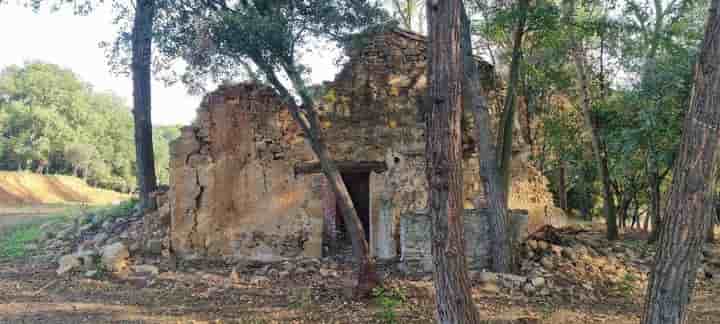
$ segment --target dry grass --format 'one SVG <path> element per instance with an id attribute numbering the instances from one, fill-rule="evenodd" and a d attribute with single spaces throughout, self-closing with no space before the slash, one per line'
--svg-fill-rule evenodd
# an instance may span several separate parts
<path id="1" fill-rule="evenodd" d="M 107 204 L 128 199 L 128 195 L 106 190 L 91 187 L 82 180 L 71 176 L 49 175 L 42 175 L 25 172 L 0 172 L 0 206 L 12 206 L 30 204 L 51 204 L 74 203 Z"/>

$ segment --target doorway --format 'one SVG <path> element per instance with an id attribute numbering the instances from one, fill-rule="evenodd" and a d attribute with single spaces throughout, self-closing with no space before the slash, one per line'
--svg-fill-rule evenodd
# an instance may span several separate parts
<path id="1" fill-rule="evenodd" d="M 335 161 L 336 165 L 347 188 L 359 217 L 365 233 L 365 238 L 371 247 L 371 221 L 372 217 L 371 206 L 370 177 L 371 173 L 381 173 L 387 171 L 387 166 L 384 161 Z M 344 257 L 352 255 L 352 245 L 350 239 L 347 235 L 345 222 L 337 198 L 326 182 L 323 187 L 322 200 L 324 224 L 323 229 L 323 255 Z M 323 171 L 319 162 L 301 162 L 294 166 L 294 174 L 318 174 Z"/>
<path id="2" fill-rule="evenodd" d="M 344 182 L 349 192 L 359 218 L 363 227 L 365 238 L 370 243 L 370 172 L 350 172 L 348 173 L 341 173 Z M 337 200 L 336 201 L 336 221 L 339 237 L 343 237 L 350 244 L 349 237 L 346 237 L 346 230 L 344 216 Z"/>

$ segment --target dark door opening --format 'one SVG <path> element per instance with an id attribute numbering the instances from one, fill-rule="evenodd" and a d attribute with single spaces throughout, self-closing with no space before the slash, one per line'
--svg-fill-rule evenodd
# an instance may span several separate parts
<path id="1" fill-rule="evenodd" d="M 370 172 L 382 173 L 388 169 L 384 161 L 335 161 L 348 190 L 359 217 L 365 233 L 365 237 L 370 243 L 370 225 L 371 221 L 370 200 Z M 325 186 L 323 190 L 323 211 L 324 215 L 323 242 L 323 255 L 328 256 L 351 256 L 351 242 L 347 236 L 345 223 L 338 203 L 329 187 Z M 314 174 L 321 173 L 322 169 L 319 162 L 304 162 L 294 165 L 294 174 Z"/>
<path id="2" fill-rule="evenodd" d="M 343 173 L 342 177 L 348 190 L 363 227 L 365 234 L 365 238 L 369 243 L 370 235 L 370 200 L 369 173 L 365 172 L 359 172 L 355 173 Z M 345 234 L 345 224 L 343 215 L 339 205 L 336 206 L 338 230 Z"/>

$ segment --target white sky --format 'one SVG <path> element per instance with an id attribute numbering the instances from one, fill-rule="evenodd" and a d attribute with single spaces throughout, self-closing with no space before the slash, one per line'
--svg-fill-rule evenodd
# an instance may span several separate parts
<path id="1" fill-rule="evenodd" d="M 0 69 L 13 64 L 20 65 L 27 61 L 38 60 L 59 65 L 72 70 L 97 90 L 110 90 L 126 99 L 126 103 L 131 107 L 132 85 L 130 78 L 111 74 L 103 50 L 97 45 L 102 41 L 111 41 L 115 36 L 116 27 L 112 23 L 112 13 L 109 5 L 100 8 L 89 16 L 75 16 L 70 9 L 51 13 L 48 9 L 35 14 L 31 9 L 18 5 L 16 1 L 10 0 L 8 4 L 0 5 Z M 184 86 L 179 84 L 167 88 L 162 82 L 152 81 L 152 113 L 153 123 L 157 125 L 180 124 L 189 124 L 195 116 L 195 111 L 202 97 L 188 95 Z M 332 79 L 339 68 L 332 63 L 335 55 L 319 56 L 318 50 L 307 58 L 312 68 L 312 81 L 317 82 Z"/>

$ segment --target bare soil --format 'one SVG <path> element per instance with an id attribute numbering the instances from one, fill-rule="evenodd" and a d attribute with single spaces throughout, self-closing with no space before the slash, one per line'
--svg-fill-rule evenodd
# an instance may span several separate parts
<path id="1" fill-rule="evenodd" d="M 347 290 L 341 277 L 333 281 L 315 279 L 307 277 L 254 284 L 234 284 L 229 281 L 230 269 L 221 265 L 186 265 L 174 270 L 167 264 L 161 266 L 162 274 L 149 282 L 104 277 L 99 279 L 84 278 L 80 275 L 57 277 L 53 264 L 36 264 L 26 259 L 13 262 L 0 263 L 0 323 L 392 323 L 385 316 L 386 310 L 375 300 L 356 301 L 346 298 Z M 642 298 L 609 298 L 599 303 L 581 302 L 571 296 L 551 296 L 540 298 L 528 298 L 521 294 L 494 292 L 475 287 L 474 297 L 484 317 L 493 319 L 490 323 L 547 323 L 560 324 L 583 323 L 638 323 Z M 433 323 L 432 282 L 425 280 L 413 281 L 391 277 L 386 283 L 403 291 L 406 300 L 397 308 L 394 323 Z M 707 324 L 720 322 L 720 308 L 716 304 L 720 289 L 717 284 L 700 283 L 691 308 L 689 323 Z M 342 274 L 349 277 L 350 273 L 347 268 Z"/>
<path id="2" fill-rule="evenodd" d="M 391 272 L 385 282 L 387 291 L 400 292 L 401 300 L 391 307 L 384 306 L 382 297 L 357 301 L 350 298 L 351 266 L 341 264 L 335 269 L 338 276 L 328 277 L 313 273 L 273 280 L 254 281 L 250 280 L 232 280 L 232 266 L 221 262 L 182 262 L 169 257 L 134 256 L 134 264 L 153 264 L 160 268 L 159 276 L 120 278 L 105 273 L 89 279 L 81 272 L 58 276 L 55 272 L 57 265 L 55 260 L 30 255 L 21 259 L 0 260 L 0 323 L 213 323 L 434 323 L 433 285 L 429 277 L 411 279 Z M 557 282 L 558 285 L 567 285 L 547 296 L 528 296 L 521 291 L 492 289 L 475 283 L 473 297 L 487 323 L 504 324 L 534 323 L 569 324 L 613 323 L 620 324 L 638 323 L 643 302 L 644 284 L 624 295 L 611 294 L 589 299 L 578 284 Z M 720 308 L 716 304 L 720 294 L 720 280 L 698 280 L 688 323 L 699 324 L 720 324 Z M 9 209 L 0 209 L 0 227 L 47 217 L 41 208 Z M 45 212 L 53 211 L 49 205 Z"/>

